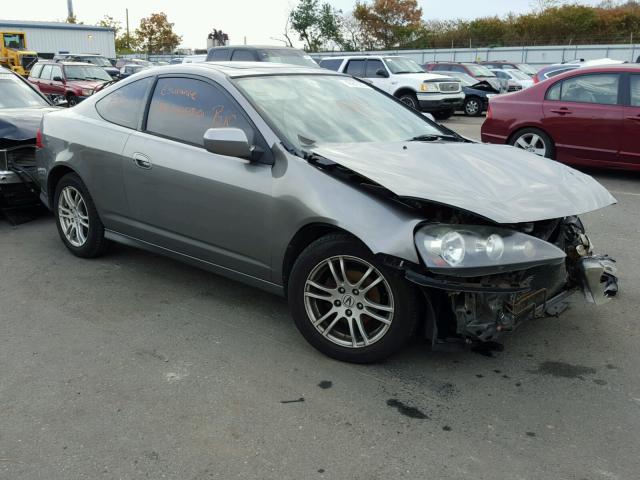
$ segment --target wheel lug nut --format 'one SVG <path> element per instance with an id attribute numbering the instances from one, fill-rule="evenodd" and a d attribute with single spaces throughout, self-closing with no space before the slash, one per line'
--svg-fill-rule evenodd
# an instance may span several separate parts
<path id="1" fill-rule="evenodd" d="M 359 290 L 355 289 L 353 291 L 354 296 L 355 295 L 359 295 Z"/>
<path id="2" fill-rule="evenodd" d="M 346 310 L 346 312 L 345 312 L 347 316 L 351 316 L 352 315 L 352 311 L 350 310 Z"/>
<path id="3" fill-rule="evenodd" d="M 361 310 L 363 309 L 363 305 L 362 303 L 358 303 L 357 306 L 358 309 Z"/>
<path id="4" fill-rule="evenodd" d="M 334 303 L 334 304 L 336 307 L 340 307 L 341 306 L 341 302 L 338 300 L 337 299 Z"/>
<path id="5" fill-rule="evenodd" d="M 345 289 L 342 287 L 341 286 L 338 290 L 340 294 L 341 292 L 341 294 L 345 293 Z"/>

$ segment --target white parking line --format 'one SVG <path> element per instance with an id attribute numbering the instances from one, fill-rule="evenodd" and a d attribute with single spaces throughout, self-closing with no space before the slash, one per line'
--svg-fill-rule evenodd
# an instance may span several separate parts
<path id="1" fill-rule="evenodd" d="M 615 191 L 611 191 L 612 194 L 617 195 L 625 195 L 636 196 L 640 196 L 640 193 L 625 192 Z"/>

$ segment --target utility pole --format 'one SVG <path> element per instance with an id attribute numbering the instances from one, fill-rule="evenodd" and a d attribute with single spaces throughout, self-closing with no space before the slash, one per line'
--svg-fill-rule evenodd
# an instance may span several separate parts
<path id="1" fill-rule="evenodd" d="M 67 0 L 68 14 L 68 18 L 72 18 L 74 17 L 73 6 L 73 1 L 71 0 Z"/>
<path id="2" fill-rule="evenodd" d="M 130 40 L 129 21 L 128 8 L 126 8 L 126 22 L 127 48 L 128 49 L 130 50 Z"/>

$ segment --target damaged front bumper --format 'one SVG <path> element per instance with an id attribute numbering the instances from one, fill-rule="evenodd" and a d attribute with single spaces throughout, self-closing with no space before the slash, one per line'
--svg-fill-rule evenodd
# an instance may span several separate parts
<path id="1" fill-rule="evenodd" d="M 513 330 L 527 320 L 559 315 L 565 311 L 578 293 L 582 292 L 588 302 L 601 305 L 610 301 L 618 292 L 615 261 L 607 256 L 588 255 L 573 261 L 570 269 L 564 265 L 539 267 L 527 271 L 474 279 L 466 279 L 438 276 L 410 270 L 406 271 L 406 279 L 430 291 L 439 291 L 441 301 L 431 305 L 430 312 L 427 316 L 426 336 L 434 342 L 455 338 L 462 339 L 467 343 L 495 341 L 501 333 Z"/>

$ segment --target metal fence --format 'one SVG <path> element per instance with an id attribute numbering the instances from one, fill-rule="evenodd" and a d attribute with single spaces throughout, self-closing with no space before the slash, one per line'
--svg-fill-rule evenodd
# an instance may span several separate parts
<path id="1" fill-rule="evenodd" d="M 437 61 L 447 61 L 466 62 L 503 60 L 521 63 L 527 63 L 534 66 L 541 66 L 578 59 L 592 60 L 602 58 L 610 58 L 635 63 L 640 55 L 640 44 L 612 44 L 607 45 L 536 46 L 516 47 L 495 47 L 436 49 L 412 50 L 394 50 L 359 52 L 323 52 L 310 55 L 316 59 L 335 55 L 356 54 L 360 55 L 365 54 L 397 54 L 411 58 L 420 64 Z"/>

